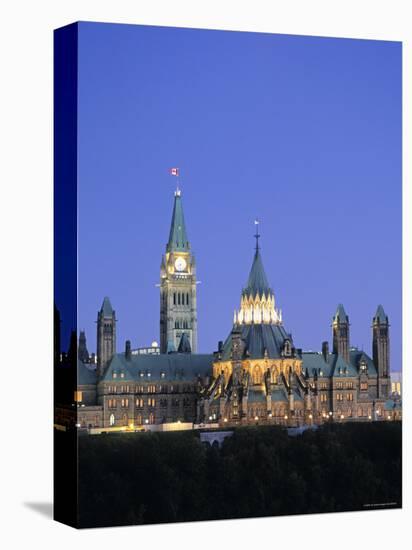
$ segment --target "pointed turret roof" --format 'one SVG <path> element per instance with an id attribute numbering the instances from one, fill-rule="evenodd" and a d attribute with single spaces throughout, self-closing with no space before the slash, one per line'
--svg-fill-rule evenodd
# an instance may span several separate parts
<path id="1" fill-rule="evenodd" d="M 272 293 L 272 289 L 270 288 L 264 268 L 262 258 L 258 247 L 255 252 L 254 258 L 248 279 L 247 284 L 243 291 L 246 294 L 259 295 Z"/>
<path id="2" fill-rule="evenodd" d="M 377 309 L 376 313 L 373 319 L 374 322 L 378 322 L 382 324 L 384 324 L 388 322 L 388 318 L 384 310 L 382 305 L 379 305 Z"/>
<path id="3" fill-rule="evenodd" d="M 347 323 L 348 321 L 348 317 L 342 304 L 339 304 L 336 311 L 335 316 L 334 314 L 333 320 L 336 321 Z"/>
<path id="4" fill-rule="evenodd" d="M 190 342 L 188 336 L 184 331 L 183 333 L 179 343 L 178 350 L 176 350 L 180 353 L 191 353 L 191 347 Z"/>
<path id="5" fill-rule="evenodd" d="M 104 317 L 109 318 L 113 316 L 113 310 L 112 306 L 110 302 L 110 299 L 106 296 L 104 298 L 100 312 L 102 313 Z"/>
<path id="6" fill-rule="evenodd" d="M 175 191 L 174 205 L 171 224 L 168 243 L 167 244 L 167 251 L 169 252 L 173 251 L 188 252 L 190 248 L 186 230 L 184 217 L 181 196 L 181 192 L 179 189 Z"/>

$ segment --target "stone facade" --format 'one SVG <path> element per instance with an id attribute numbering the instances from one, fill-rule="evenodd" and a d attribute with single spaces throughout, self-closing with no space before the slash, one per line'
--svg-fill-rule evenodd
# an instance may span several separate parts
<path id="1" fill-rule="evenodd" d="M 255 254 L 246 287 L 241 292 L 240 309 L 234 312 L 233 327 L 225 341 L 219 342 L 218 351 L 208 354 L 197 354 L 197 321 L 196 268 L 185 226 L 180 191 L 176 191 L 169 239 L 161 265 L 160 300 L 160 348 L 132 350 L 128 340 L 123 353 L 116 353 L 116 316 L 109 299 L 105 297 L 97 319 L 97 360 L 87 352 L 85 333 L 81 334 L 79 345 L 77 407 L 77 426 L 106 429 L 138 429 L 158 424 L 187 422 L 225 426 L 255 424 L 279 424 L 287 426 L 298 426 L 330 422 L 363 421 L 400 419 L 402 410 L 398 399 L 391 399 L 389 320 L 380 305 L 372 321 L 372 357 L 350 345 L 350 322 L 344 308 L 340 303 L 332 320 L 332 353 L 327 342 L 323 342 L 321 352 L 307 352 L 295 346 L 291 333 L 285 329 L 282 313 L 276 306 L 274 293 L 268 282 L 264 268 L 257 233 Z"/>

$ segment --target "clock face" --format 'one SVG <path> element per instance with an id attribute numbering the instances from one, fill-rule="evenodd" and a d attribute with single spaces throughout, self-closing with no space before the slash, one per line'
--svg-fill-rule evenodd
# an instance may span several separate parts
<path id="1" fill-rule="evenodd" d="M 181 257 L 178 257 L 175 262 L 175 269 L 180 272 L 185 270 L 187 264 L 186 263 L 185 259 Z"/>

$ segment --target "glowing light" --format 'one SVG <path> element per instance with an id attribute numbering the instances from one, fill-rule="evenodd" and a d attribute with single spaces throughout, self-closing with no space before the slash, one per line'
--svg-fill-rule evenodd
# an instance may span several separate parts
<path id="1" fill-rule="evenodd" d="M 132 423 L 130 423 L 129 426 L 130 429 L 134 429 L 134 424 Z"/>
<path id="2" fill-rule="evenodd" d="M 309 414 L 309 419 L 312 419 L 313 417 L 313 415 L 311 414 Z"/>
<path id="3" fill-rule="evenodd" d="M 147 419 L 145 419 L 145 423 L 148 424 L 149 422 L 149 420 Z"/>
<path id="4" fill-rule="evenodd" d="M 392 419 L 391 418 L 390 414 L 389 416 L 388 414 L 388 420 Z"/>
<path id="5" fill-rule="evenodd" d="M 329 415 L 329 416 L 333 416 L 331 415 L 333 414 L 330 410 Z"/>
<path id="6" fill-rule="evenodd" d="M 212 420 L 212 416 L 209 416 L 209 420 L 211 421 Z"/>
<path id="7" fill-rule="evenodd" d="M 286 421 L 288 419 L 288 415 L 285 415 L 284 418 Z"/>
<path id="8" fill-rule="evenodd" d="M 269 413 L 268 417 L 269 415 L 269 418 L 272 418 L 273 414 L 272 416 L 272 413 Z"/>
<path id="9" fill-rule="evenodd" d="M 224 422 L 227 422 L 229 420 L 226 418 L 224 418 Z"/>
<path id="10" fill-rule="evenodd" d="M 255 420 L 257 421 L 258 420 L 258 416 L 255 416 Z"/>
<path id="11" fill-rule="evenodd" d="M 371 414 L 370 416 L 369 414 L 368 419 L 371 420 L 372 418 Z"/>
<path id="12" fill-rule="evenodd" d="M 344 415 L 342 413 L 340 417 L 342 419 L 344 419 Z"/>

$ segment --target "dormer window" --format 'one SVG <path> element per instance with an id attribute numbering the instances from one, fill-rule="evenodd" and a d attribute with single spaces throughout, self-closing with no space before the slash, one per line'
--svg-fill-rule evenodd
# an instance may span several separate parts
<path id="1" fill-rule="evenodd" d="M 367 371 L 367 365 L 365 361 L 363 359 L 360 364 L 360 372 L 362 373 L 366 373 Z"/>
<path id="2" fill-rule="evenodd" d="M 125 372 L 121 371 L 120 376 L 122 378 L 124 378 L 124 373 Z"/>
<path id="3" fill-rule="evenodd" d="M 290 356 L 291 354 L 291 344 L 289 340 L 285 340 L 284 345 L 284 346 L 283 350 L 284 356 Z"/>
<path id="4" fill-rule="evenodd" d="M 117 378 L 117 372 L 113 371 L 112 373 L 112 377 L 113 379 Z"/>

